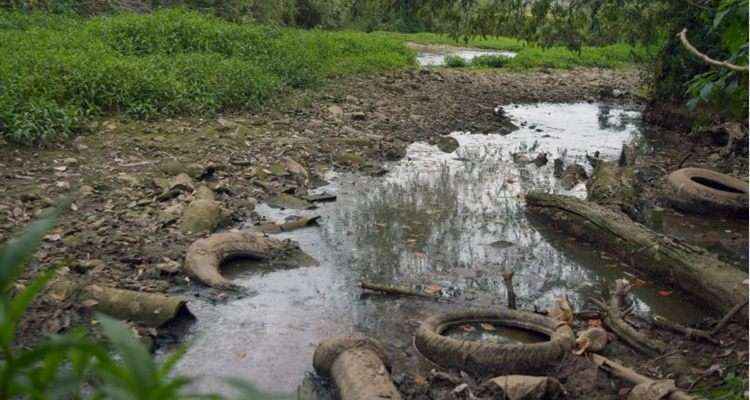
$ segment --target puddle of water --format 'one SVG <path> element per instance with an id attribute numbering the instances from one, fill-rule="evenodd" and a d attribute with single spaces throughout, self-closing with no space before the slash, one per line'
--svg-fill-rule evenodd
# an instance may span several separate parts
<path id="1" fill-rule="evenodd" d="M 203 392 L 225 390 L 220 377 L 233 376 L 251 380 L 264 390 L 293 392 L 310 368 L 316 343 L 335 335 L 362 333 L 380 340 L 395 357 L 394 368 L 423 368 L 411 344 L 414 330 L 421 320 L 433 313 L 459 306 L 449 303 L 361 294 L 357 284 L 361 280 L 423 288 L 439 284 L 443 293 L 480 307 L 504 304 L 503 270 L 514 270 L 514 285 L 520 307 L 544 309 L 552 305 L 555 297 L 565 294 L 579 310 L 591 296 L 603 297 L 604 288 L 618 278 L 629 277 L 628 269 L 577 242 L 533 224 L 524 214 L 523 195 L 532 189 L 585 197 L 583 183 L 567 191 L 553 175 L 552 159 L 559 157 L 583 163 L 586 155 L 598 151 L 601 158 L 616 159 L 623 143 L 638 137 L 638 110 L 583 103 L 512 106 L 504 109 L 521 129 L 505 136 L 452 133 L 461 146 L 449 155 L 428 144 L 416 143 L 409 147 L 405 159 L 392 165 L 389 173 L 381 179 L 343 175 L 333 177 L 332 184 L 322 190 L 338 194 L 336 203 L 321 203 L 316 211 L 277 210 L 262 205 L 256 210 L 274 221 L 293 215 L 321 214 L 320 225 L 273 236 L 292 239 L 321 263 L 317 267 L 238 273 L 234 281 L 257 291 L 258 295 L 215 305 L 193 300 L 191 309 L 197 317 L 191 346 L 178 368 L 181 373 L 202 377 L 195 389 Z M 689 301 L 682 292 L 660 297 L 660 286 L 648 283 L 634 291 L 636 313 L 658 312 L 684 324 L 698 320 L 707 313 Z M 541 151 L 549 153 L 549 164 L 539 167 L 519 159 L 532 159 Z M 485 331 L 487 340 L 535 340 L 504 332 L 495 336 Z"/>
<path id="2" fill-rule="evenodd" d="M 445 65 L 446 56 L 456 56 L 461 58 L 468 62 L 479 56 L 502 56 L 510 58 L 517 56 L 515 52 L 507 51 L 477 50 L 465 49 L 458 48 L 455 50 L 449 50 L 434 52 L 423 51 L 417 54 L 417 61 L 419 66 L 440 66 Z"/>

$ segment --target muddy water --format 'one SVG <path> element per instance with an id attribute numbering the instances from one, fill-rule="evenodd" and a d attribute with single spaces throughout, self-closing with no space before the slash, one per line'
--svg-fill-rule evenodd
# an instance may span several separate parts
<path id="1" fill-rule="evenodd" d="M 602 158 L 616 159 L 623 143 L 639 137 L 638 110 L 590 104 L 512 106 L 505 109 L 521 129 L 507 136 L 453 133 L 461 146 L 450 155 L 422 142 L 409 146 L 406 158 L 390 166 L 390 172 L 383 179 L 332 174 L 331 184 L 318 190 L 337 193 L 338 200 L 310 211 L 277 210 L 261 205 L 257 211 L 274 221 L 305 213 L 321 215 L 320 225 L 274 236 L 296 240 L 302 248 L 319 261 L 320 266 L 283 270 L 258 269 L 253 266 L 233 275 L 236 282 L 253 290 L 256 295 L 216 305 L 193 300 L 191 308 L 198 318 L 190 348 L 179 367 L 179 372 L 201 377 L 196 390 L 221 391 L 225 387 L 219 377 L 233 376 L 249 379 L 265 390 L 292 392 L 311 368 L 312 355 L 317 343 L 331 336 L 359 332 L 381 339 L 395 359 L 395 368 L 429 368 L 415 353 L 411 337 L 420 320 L 437 311 L 458 307 L 455 303 L 497 307 L 506 298 L 501 275 L 506 269 L 515 271 L 515 288 L 521 307 L 543 309 L 551 305 L 555 297 L 565 293 L 576 308 L 584 308 L 588 297 L 602 296 L 603 288 L 615 279 L 630 276 L 626 268 L 595 250 L 529 222 L 524 212 L 523 194 L 533 189 L 584 197 L 584 184 L 566 191 L 553 176 L 552 160 L 557 157 L 584 163 L 585 155 L 598 151 Z M 635 291 L 635 312 L 665 314 L 680 322 L 692 322 L 706 314 L 677 291 L 664 297 L 663 287 L 647 282 Z M 442 292 L 443 296 L 455 299 L 453 303 L 365 294 L 356 285 L 362 279 Z M 454 334 L 474 334 L 484 340 L 529 342 L 540 340 L 527 333 L 498 329 L 493 332 L 478 326 Z M 540 167 L 528 162 L 540 152 L 548 152 L 550 163 Z"/>
<path id="2" fill-rule="evenodd" d="M 502 56 L 510 58 L 517 56 L 515 52 L 505 51 L 499 51 L 471 49 L 454 48 L 456 49 L 443 49 L 431 51 L 422 51 L 417 53 L 417 63 L 421 66 L 440 66 L 445 65 L 446 57 L 451 56 L 456 56 L 461 58 L 468 62 L 477 57 L 490 55 L 491 56 Z"/>

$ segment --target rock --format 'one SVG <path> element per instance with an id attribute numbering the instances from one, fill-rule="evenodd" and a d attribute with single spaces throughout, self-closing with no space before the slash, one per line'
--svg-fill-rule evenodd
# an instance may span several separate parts
<path id="1" fill-rule="evenodd" d="M 136 186 L 140 185 L 140 180 L 136 177 L 132 175 L 124 173 L 120 173 L 115 176 L 115 179 L 129 186 Z"/>
<path id="2" fill-rule="evenodd" d="M 290 158 L 283 159 L 284 167 L 290 174 L 301 177 L 305 179 L 309 179 L 309 174 L 307 170 L 300 164 L 294 160 Z"/>
<path id="3" fill-rule="evenodd" d="M 366 119 L 366 114 L 363 112 L 354 112 L 350 114 L 351 119 L 353 120 L 362 121 Z"/>
<path id="4" fill-rule="evenodd" d="M 564 169 L 561 181 L 562 186 L 567 190 L 573 189 L 578 183 L 583 181 L 587 179 L 587 174 L 584 168 L 579 164 L 575 163 L 568 166 Z"/>
<path id="5" fill-rule="evenodd" d="M 214 200 L 210 200 L 197 198 L 191 202 L 184 212 L 180 227 L 184 233 L 211 233 L 223 223 L 225 218 L 225 213 L 220 203 Z"/>
<path id="6" fill-rule="evenodd" d="M 68 165 L 74 165 L 78 164 L 78 160 L 75 158 L 69 157 L 71 158 L 67 158 L 63 159 L 63 164 Z"/>
<path id="7" fill-rule="evenodd" d="M 280 194 L 270 198 L 266 201 L 267 205 L 273 208 L 288 209 L 298 209 L 302 210 L 307 209 L 312 209 L 316 207 L 313 204 L 307 201 L 290 195 L 284 194 Z"/>
<path id="8" fill-rule="evenodd" d="M 202 178 L 206 171 L 206 169 L 203 165 L 196 163 L 192 163 L 185 165 L 183 172 L 189 176 L 194 179 L 198 179 Z"/>
<path id="9" fill-rule="evenodd" d="M 186 171 L 183 163 L 178 160 L 170 159 L 160 163 L 158 168 L 165 174 L 171 176 L 175 176 Z"/>
<path id="10" fill-rule="evenodd" d="M 79 189 L 79 194 L 84 197 L 88 196 L 94 193 L 95 189 L 91 186 L 87 185 L 82 185 Z"/>
<path id="11" fill-rule="evenodd" d="M 194 197 L 195 199 L 206 200 L 215 200 L 215 195 L 213 191 L 208 187 L 204 185 L 202 185 L 197 188 L 194 193 Z"/>
<path id="12" fill-rule="evenodd" d="M 451 153 L 455 152 L 460 145 L 456 139 L 450 136 L 440 136 L 434 140 L 436 146 L 442 151 L 446 153 Z"/>
<path id="13" fill-rule="evenodd" d="M 223 117 L 218 117 L 217 122 L 219 125 L 219 130 L 222 131 L 226 131 L 232 129 L 237 128 L 238 124 L 234 122 L 227 119 Z"/>
<path id="14" fill-rule="evenodd" d="M 336 105 L 332 105 L 328 107 L 328 111 L 331 116 L 337 119 L 339 119 L 343 116 L 344 112 L 342 108 Z"/>
<path id="15" fill-rule="evenodd" d="M 191 192 L 194 191 L 194 187 L 192 178 L 185 173 L 181 173 L 174 178 L 170 183 L 169 187 L 169 191 Z"/>
<path id="16" fill-rule="evenodd" d="M 200 179 L 206 173 L 206 169 L 203 165 L 196 163 L 185 164 L 178 160 L 168 160 L 163 162 L 159 165 L 159 169 L 165 174 L 171 176 L 176 176 L 184 173 L 194 179 Z"/>
<path id="17" fill-rule="evenodd" d="M 534 158 L 533 162 L 537 167 L 541 167 L 547 164 L 548 160 L 546 153 L 539 153 L 535 159 Z"/>
<path id="18" fill-rule="evenodd" d="M 249 198 L 240 200 L 238 204 L 239 207 L 243 209 L 247 212 L 252 212 L 250 211 L 256 210 L 255 209 L 257 205 L 257 200 L 251 197 Z"/>
<path id="19" fill-rule="evenodd" d="M 359 165 L 363 163 L 364 159 L 360 155 L 350 152 L 344 152 L 342 153 L 338 153 L 335 155 L 335 159 L 339 164 L 354 165 Z"/>

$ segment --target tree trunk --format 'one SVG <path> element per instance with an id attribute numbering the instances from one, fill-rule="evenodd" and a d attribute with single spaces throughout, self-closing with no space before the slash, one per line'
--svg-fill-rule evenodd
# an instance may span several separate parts
<path id="1" fill-rule="evenodd" d="M 654 232 L 630 219 L 621 213 L 609 209 L 597 204 L 566 196 L 537 193 L 529 193 L 526 197 L 527 211 L 534 216 L 540 217 L 554 226 L 575 237 L 598 245 L 601 249 L 614 254 L 630 264 L 634 268 L 647 274 L 663 279 L 673 285 L 681 288 L 712 307 L 723 312 L 728 312 L 737 304 L 745 301 L 748 296 L 748 273 L 721 261 L 705 250 Z M 742 315 L 747 318 L 747 309 Z"/>

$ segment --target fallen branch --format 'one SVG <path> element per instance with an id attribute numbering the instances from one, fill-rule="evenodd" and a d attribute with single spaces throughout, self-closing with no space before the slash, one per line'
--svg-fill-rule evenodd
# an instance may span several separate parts
<path id="1" fill-rule="evenodd" d="M 663 353 L 667 347 L 665 343 L 658 339 L 650 338 L 643 333 L 639 332 L 625 321 L 623 311 L 624 299 L 632 287 L 625 279 L 617 279 L 615 290 L 607 304 L 597 300 L 592 300 L 602 307 L 604 315 L 604 322 L 614 333 L 629 345 L 640 352 L 649 355 L 657 355 Z"/>
<path id="2" fill-rule="evenodd" d="M 633 370 L 597 354 L 591 354 L 592 359 L 597 366 L 603 370 L 614 376 L 632 383 L 636 385 L 653 385 L 659 383 L 660 381 L 639 374 Z M 690 395 L 674 387 L 674 389 L 669 393 L 667 398 L 671 400 L 696 400 L 700 398 Z"/>
<path id="3" fill-rule="evenodd" d="M 731 319 L 743 308 L 749 303 L 747 299 L 744 301 L 739 303 L 733 307 L 711 331 L 710 335 L 714 336 L 715 335 L 728 324 Z"/>
<path id="4" fill-rule="evenodd" d="M 513 288 L 513 284 L 512 279 L 514 274 L 512 271 L 508 271 L 502 273 L 504 284 L 506 288 L 508 308 L 513 309 L 517 309 L 516 302 L 516 295 Z"/>
<path id="5" fill-rule="evenodd" d="M 703 61 L 708 64 L 733 70 L 733 71 L 744 72 L 749 71 L 748 66 L 741 66 L 730 63 L 726 61 L 721 61 L 715 60 L 711 58 L 705 54 L 701 52 L 690 43 L 687 38 L 687 30 L 685 27 L 678 35 L 683 46 L 689 51 L 695 55 Z"/>
<path id="6" fill-rule="evenodd" d="M 363 289 L 380 292 L 393 295 L 418 297 L 427 298 L 437 300 L 440 298 L 437 296 L 431 295 L 414 290 L 409 288 L 390 285 L 383 285 L 365 281 L 361 281 L 359 286 Z"/>
<path id="7" fill-rule="evenodd" d="M 711 333 L 703 330 L 686 327 L 677 323 L 670 321 L 663 317 L 658 315 L 654 317 L 654 322 L 656 326 L 665 329 L 684 334 L 689 339 L 702 339 L 716 345 L 721 345 L 721 342 L 715 339 L 711 335 Z"/>
<path id="8" fill-rule="evenodd" d="M 700 301 L 724 313 L 748 298 L 747 272 L 721 261 L 706 250 L 653 231 L 640 224 L 634 222 L 624 214 L 591 202 L 587 202 L 573 197 L 532 192 L 526 195 L 527 211 L 532 217 L 532 222 L 548 224 L 577 239 L 596 244 L 598 248 L 629 262 L 631 267 L 686 291 Z M 743 317 L 747 317 L 747 313 L 740 311 Z"/>

